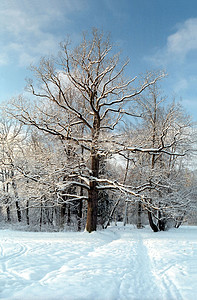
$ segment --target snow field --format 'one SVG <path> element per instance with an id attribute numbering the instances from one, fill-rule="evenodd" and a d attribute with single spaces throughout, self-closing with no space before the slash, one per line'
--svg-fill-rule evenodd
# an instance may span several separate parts
<path id="1" fill-rule="evenodd" d="M 160 300 L 164 299 L 168 300 L 175 299 L 195 300 L 197 296 L 197 227 L 183 227 L 165 232 L 154 233 L 148 228 L 138 230 L 131 227 L 124 227 L 111 227 L 104 231 L 95 232 L 90 234 L 86 232 L 78 233 L 67 232 L 57 233 L 35 233 L 6 230 L 0 230 L 0 299 L 21 300 L 53 300 L 57 299 L 74 300 L 141 300 L 145 299 Z"/>

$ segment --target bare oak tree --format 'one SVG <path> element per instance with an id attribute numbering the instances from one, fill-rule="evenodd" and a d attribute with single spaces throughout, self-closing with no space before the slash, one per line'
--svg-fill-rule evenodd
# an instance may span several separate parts
<path id="1" fill-rule="evenodd" d="M 119 54 L 114 54 L 113 48 L 110 39 L 96 29 L 93 29 L 90 37 L 84 33 L 82 41 L 75 49 L 69 51 L 69 43 L 63 43 L 61 47 L 61 53 L 58 58 L 42 59 L 38 67 L 32 67 L 37 82 L 36 86 L 33 81 L 29 81 L 28 88 L 37 100 L 36 104 L 32 108 L 25 105 L 22 98 L 15 103 L 15 112 L 12 114 L 23 123 L 37 128 L 58 137 L 65 143 L 73 143 L 79 148 L 84 150 L 90 156 L 87 165 L 89 169 L 88 174 L 84 175 L 80 170 L 67 176 L 67 184 L 74 184 L 80 186 L 87 190 L 87 197 L 83 196 L 88 202 L 86 229 L 89 232 L 96 230 L 97 223 L 98 195 L 99 190 L 98 185 L 104 183 L 112 186 L 111 181 L 99 179 L 100 163 L 101 158 L 112 150 L 112 154 L 116 152 L 111 147 L 120 149 L 120 145 L 110 144 L 106 147 L 105 140 L 109 138 L 104 134 L 115 129 L 124 115 L 134 115 L 128 110 L 129 104 L 133 99 L 164 76 L 163 72 L 154 77 L 152 73 L 148 74 L 144 81 L 137 86 L 135 77 L 130 80 L 124 79 L 124 71 L 129 61 L 121 64 Z M 119 185 L 113 184 L 113 188 L 120 188 Z M 77 195 L 66 195 L 77 199 Z M 127 149 L 134 152 L 139 149 Z M 71 180 L 77 176 L 79 180 Z M 81 128 L 83 128 L 83 134 L 81 134 Z"/>

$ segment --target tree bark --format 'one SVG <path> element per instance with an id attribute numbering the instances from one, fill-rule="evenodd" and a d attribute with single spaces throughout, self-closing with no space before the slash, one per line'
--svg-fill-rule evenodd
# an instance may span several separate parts
<path id="1" fill-rule="evenodd" d="M 68 204 L 67 207 L 67 225 L 69 226 L 71 222 L 71 213 L 70 204 Z"/>
<path id="2" fill-rule="evenodd" d="M 96 185 L 95 182 L 91 182 L 90 185 L 88 204 L 87 216 L 86 229 L 90 234 L 92 231 L 96 231 L 97 227 L 97 220 L 98 202 L 98 193 L 96 189 Z"/>
<path id="3" fill-rule="evenodd" d="M 18 200 L 14 203 L 16 204 L 17 214 L 18 222 L 21 222 L 22 217 L 21 212 L 21 211 Z"/>
<path id="4" fill-rule="evenodd" d="M 116 202 L 111 211 L 108 219 L 104 227 L 105 230 L 108 226 L 109 226 L 115 211 L 120 201 L 120 197 Z"/>
<path id="5" fill-rule="evenodd" d="M 159 231 L 157 226 L 156 225 L 153 221 L 152 214 L 149 210 L 148 213 L 148 217 L 150 226 L 154 232 L 158 232 Z"/>
<path id="6" fill-rule="evenodd" d="M 98 155 L 94 153 L 94 154 L 91 155 L 91 159 L 92 171 L 93 178 L 91 181 L 90 179 L 90 184 L 88 194 L 88 206 L 87 213 L 86 230 L 89 232 L 96 231 L 97 225 L 97 221 L 98 201 L 98 195 L 97 184 L 96 180 L 94 180 L 94 177 L 98 178 L 99 168 L 99 159 Z"/>
<path id="7" fill-rule="evenodd" d="M 14 193 L 14 194 L 16 201 L 15 201 L 17 213 L 18 222 L 21 222 L 22 217 L 21 210 L 19 204 L 19 199 L 18 194 L 17 187 L 14 176 L 14 170 L 11 170 L 11 174 L 10 175 L 12 179 L 12 185 Z"/>
<path id="8" fill-rule="evenodd" d="M 141 218 L 142 210 L 142 205 L 140 201 L 138 201 L 137 204 L 137 228 L 140 229 L 143 227 L 142 224 L 142 216 Z"/>
<path id="9" fill-rule="evenodd" d="M 163 219 L 160 211 L 158 213 L 159 218 L 158 222 L 158 226 L 160 231 L 165 231 L 166 223 L 166 221 L 164 217 Z"/>
<path id="10" fill-rule="evenodd" d="M 77 214 L 78 222 L 78 231 L 81 231 L 82 220 L 83 210 L 83 200 L 79 200 L 78 209 L 78 216 Z M 83 189 L 81 186 L 80 191 L 80 196 L 83 196 Z"/>
<path id="11" fill-rule="evenodd" d="M 66 208 L 66 203 L 63 203 L 60 209 L 60 227 L 63 228 L 65 223 Z"/>
<path id="12" fill-rule="evenodd" d="M 125 207 L 124 217 L 123 222 L 123 224 L 125 227 L 128 222 L 128 202 L 126 202 Z"/>
<path id="13" fill-rule="evenodd" d="M 42 228 L 43 212 L 43 206 L 42 199 L 40 205 L 41 205 L 40 212 L 40 218 L 39 222 L 40 224 L 39 223 L 40 227 L 40 232 Z"/>
<path id="14" fill-rule="evenodd" d="M 7 210 L 7 221 L 10 222 L 11 222 L 11 216 L 10 211 L 10 207 L 8 205 L 6 212 Z"/>
<path id="15" fill-rule="evenodd" d="M 27 200 L 26 203 L 26 217 L 27 225 L 29 225 L 29 200 Z"/>

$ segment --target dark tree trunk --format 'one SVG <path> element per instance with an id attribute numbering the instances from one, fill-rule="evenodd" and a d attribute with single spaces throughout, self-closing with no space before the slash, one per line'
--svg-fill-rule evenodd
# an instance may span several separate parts
<path id="1" fill-rule="evenodd" d="M 16 201 L 15 204 L 16 204 L 17 214 L 18 222 L 21 222 L 21 212 L 20 207 L 18 201 Z"/>
<path id="2" fill-rule="evenodd" d="M 66 203 L 63 203 L 60 209 L 60 227 L 63 227 L 65 222 L 66 208 Z"/>
<path id="3" fill-rule="evenodd" d="M 154 232 L 158 232 L 159 231 L 157 226 L 153 221 L 152 214 L 149 210 L 148 212 L 148 217 L 150 226 Z"/>
<path id="4" fill-rule="evenodd" d="M 27 200 L 26 203 L 26 217 L 27 225 L 29 225 L 29 200 Z"/>
<path id="5" fill-rule="evenodd" d="M 8 205 L 7 210 L 7 221 L 10 222 L 11 222 L 10 208 Z"/>
<path id="6" fill-rule="evenodd" d="M 183 221 L 183 217 L 181 217 L 179 221 L 178 219 L 175 224 L 175 228 L 179 228 L 181 225 Z"/>
<path id="7" fill-rule="evenodd" d="M 54 207 L 52 207 L 51 216 L 51 223 L 53 226 L 54 216 Z"/>
<path id="8" fill-rule="evenodd" d="M 160 231 L 165 231 L 166 227 L 166 222 L 163 220 L 159 220 L 158 222 L 158 226 Z"/>
<path id="9" fill-rule="evenodd" d="M 69 226 L 71 222 L 71 213 L 70 204 L 68 204 L 67 207 L 67 225 Z"/>
<path id="10" fill-rule="evenodd" d="M 140 201 L 138 201 L 137 204 L 137 228 L 140 229 L 143 227 L 142 224 L 142 216 L 141 218 L 142 210 L 142 205 Z"/>
<path id="11" fill-rule="evenodd" d="M 181 226 L 182 222 L 180 221 L 175 224 L 175 228 L 177 228 L 177 229 Z"/>
<path id="12" fill-rule="evenodd" d="M 97 225 L 97 221 L 98 201 L 98 196 L 97 183 L 94 179 L 90 181 L 90 184 L 88 194 L 88 206 L 87 213 L 86 230 L 89 232 L 96 231 Z M 99 169 L 99 159 L 97 154 L 96 156 L 95 152 L 91 157 L 92 163 L 92 173 L 93 177 L 98 177 Z"/>
<path id="13" fill-rule="evenodd" d="M 166 225 L 166 221 L 163 217 L 162 219 L 161 213 L 159 210 L 158 214 L 159 218 L 158 222 L 158 226 L 160 231 L 165 231 Z"/>
<path id="14" fill-rule="evenodd" d="M 42 228 L 43 211 L 43 204 L 41 199 L 41 203 L 40 214 L 40 232 Z"/>
<path id="15" fill-rule="evenodd" d="M 98 202 L 98 192 L 96 188 L 96 183 L 95 181 L 91 181 L 90 183 L 90 187 L 88 195 L 88 206 L 87 215 L 86 230 L 89 232 L 96 231 L 97 225 L 97 220 Z"/>

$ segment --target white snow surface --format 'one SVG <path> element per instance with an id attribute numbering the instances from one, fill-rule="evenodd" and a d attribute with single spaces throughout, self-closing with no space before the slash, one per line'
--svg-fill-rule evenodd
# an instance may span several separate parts
<path id="1" fill-rule="evenodd" d="M 191 300 L 197 299 L 197 226 L 184 226 L 178 229 L 172 229 L 167 232 L 154 233 L 148 227 L 140 230 L 130 226 L 112 226 L 106 230 L 94 232 L 90 234 L 86 232 L 77 233 L 71 232 L 52 233 L 40 232 L 28 232 L 9 230 L 0 230 L 0 299 L 41 300 L 55 299 L 76 300 L 141 300 L 145 299 L 160 300 L 182 299 Z"/>

